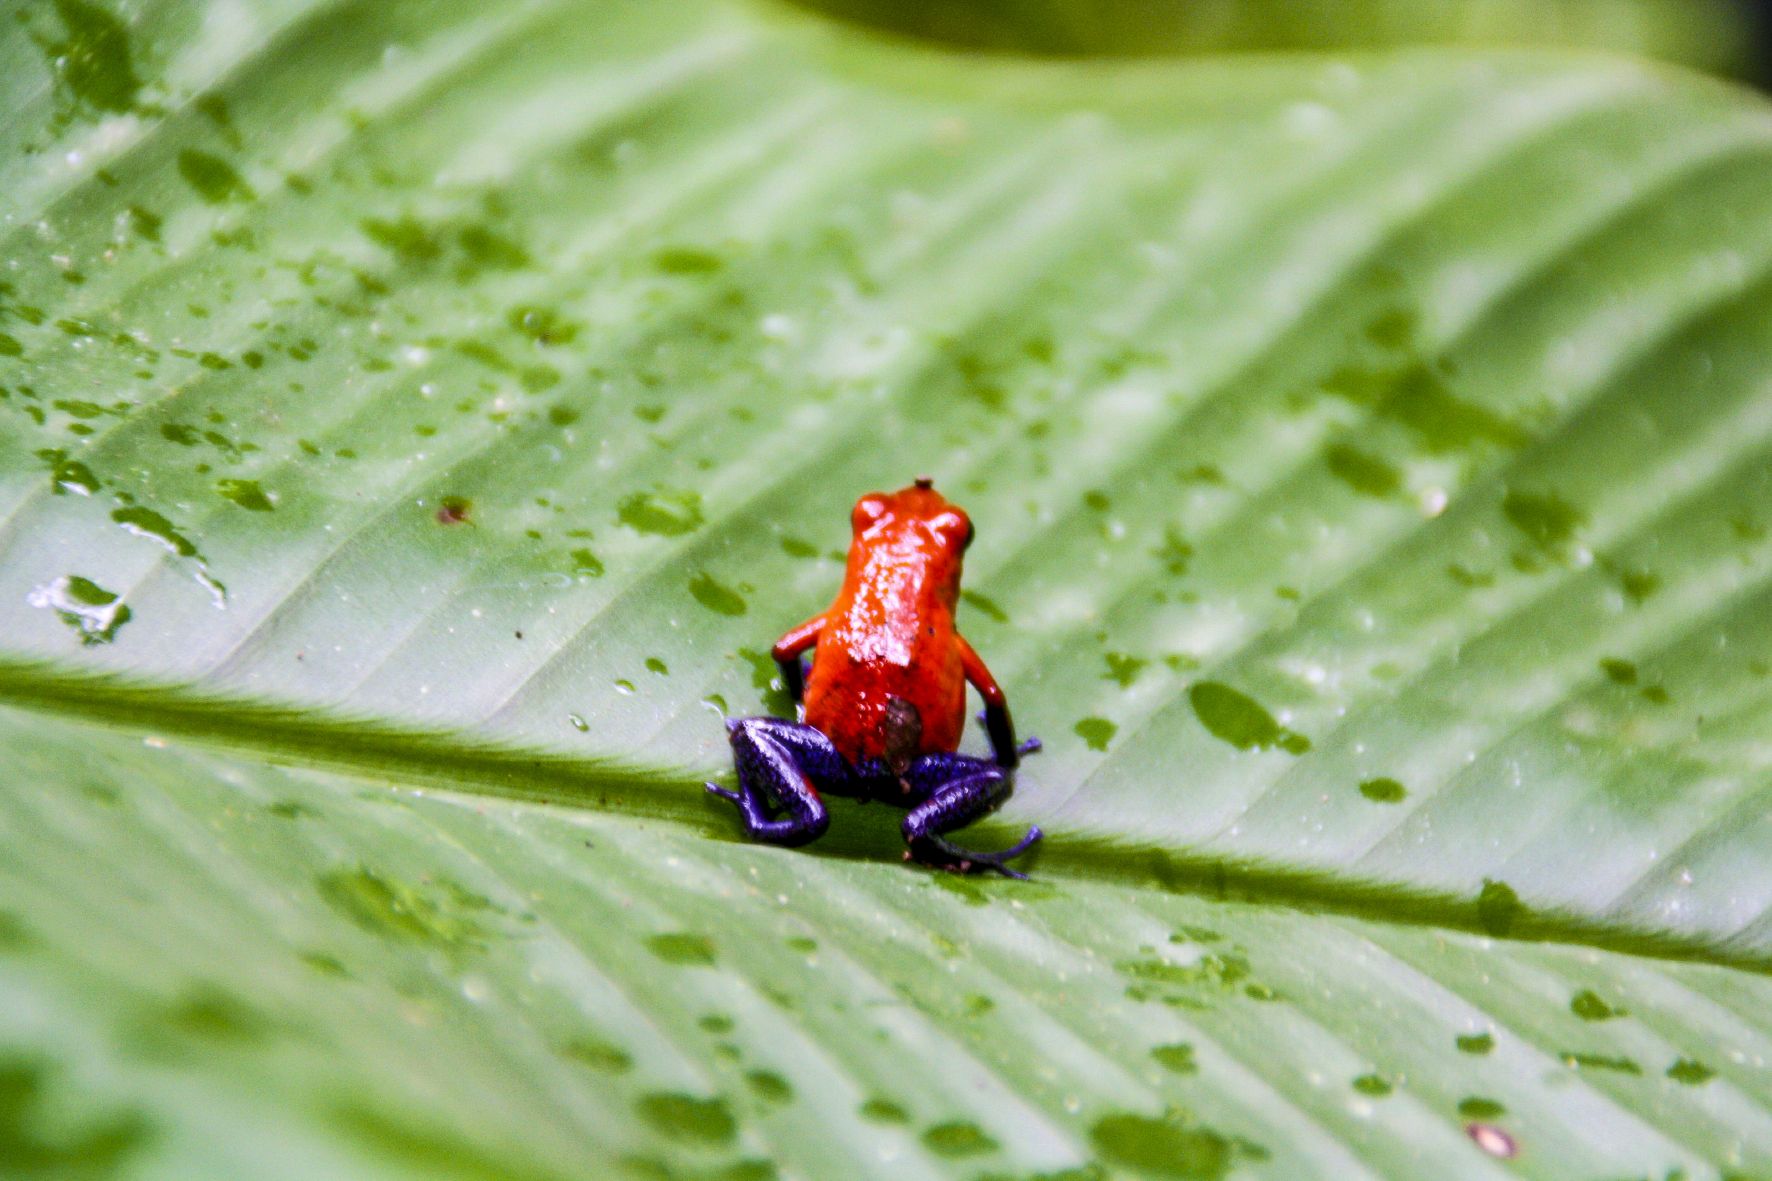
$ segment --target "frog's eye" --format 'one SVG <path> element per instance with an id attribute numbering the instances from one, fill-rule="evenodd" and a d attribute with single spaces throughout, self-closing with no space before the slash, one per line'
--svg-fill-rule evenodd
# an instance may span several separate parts
<path id="1" fill-rule="evenodd" d="M 858 500 L 852 512 L 851 522 L 853 531 L 859 534 L 877 521 L 887 511 L 884 499 L 878 494 L 870 494 Z"/>
<path id="2" fill-rule="evenodd" d="M 963 513 L 956 510 L 950 510 L 942 513 L 931 521 L 931 526 L 937 534 L 950 544 L 954 545 L 963 550 L 970 545 L 974 534 L 974 528 L 969 518 Z"/>

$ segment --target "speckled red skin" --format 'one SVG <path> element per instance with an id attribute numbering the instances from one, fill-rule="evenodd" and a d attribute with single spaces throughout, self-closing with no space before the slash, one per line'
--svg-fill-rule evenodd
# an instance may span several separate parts
<path id="1" fill-rule="evenodd" d="M 888 757 L 888 704 L 894 696 L 913 705 L 922 723 L 914 754 L 952 752 L 958 748 L 965 722 L 966 662 L 955 622 L 964 551 L 973 529 L 965 513 L 932 488 L 913 486 L 891 494 L 873 494 L 859 501 L 852 517 L 854 532 L 844 582 L 832 606 L 823 614 L 805 697 L 805 722 L 823 732 L 851 763 Z"/>

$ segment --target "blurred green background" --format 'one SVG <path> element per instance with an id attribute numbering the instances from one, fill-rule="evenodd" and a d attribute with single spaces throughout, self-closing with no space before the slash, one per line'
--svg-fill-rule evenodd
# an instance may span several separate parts
<path id="1" fill-rule="evenodd" d="M 1252 5 L 1235 0 L 798 0 L 804 6 L 910 36 L 971 48 L 1043 55 L 1151 55 L 1328 49 L 1356 43 L 1377 47 L 1407 44 L 1526 44 L 1591 46 L 1662 58 L 1765 85 L 1772 84 L 1772 0 L 1272 0 L 1272 4 Z M 1276 22 L 1275 9 L 1287 15 Z"/>

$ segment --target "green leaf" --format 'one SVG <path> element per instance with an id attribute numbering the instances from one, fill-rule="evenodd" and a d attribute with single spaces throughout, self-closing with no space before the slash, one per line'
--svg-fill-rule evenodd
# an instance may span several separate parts
<path id="1" fill-rule="evenodd" d="M 860 1168 L 900 1176 L 1081 1174 L 1347 1176 L 1488 1176 L 1497 1171 L 1474 1139 L 1491 1125 L 1519 1147 L 1514 1169 L 1545 1177 L 1705 1172 L 1707 1162 L 1764 1161 L 1770 990 L 1760 975 L 1549 944 L 1498 944 L 1484 937 L 1045 875 L 1029 883 L 965 880 L 876 863 L 699 839 L 611 812 L 508 803 L 372 783 L 6 711 L 0 717 L 12 767 L 0 844 L 0 1080 L 25 1089 L 0 1125 L 0 1144 L 49 1173 L 103 1157 L 119 1173 L 376 1177 L 829 1176 Z M 1595 1023 L 1579 1005 L 1602 996 L 1614 1018 Z"/>
<path id="2" fill-rule="evenodd" d="M 791 11 L 732 3 L 107 6 L 69 0 L 24 9 L 0 34 L 0 239 L 0 693 L 7 779 L 0 822 L 0 1155 L 40 1174 L 334 1177 L 1266 1175 L 1275 1177 L 1745 1175 L 1772 1170 L 1767 1054 L 1766 694 L 1772 121 L 1762 99 L 1661 67 L 1590 55 L 1435 50 L 1152 63 L 1046 63 L 917 49 Z M 1045 749 L 976 846 L 1045 828 L 1029 884 L 934 876 L 900 866 L 896 814 L 834 800 L 832 833 L 805 852 L 749 847 L 701 780 L 731 774 L 720 716 L 782 708 L 765 648 L 835 592 L 854 497 L 928 472 L 978 523 L 960 621 Z"/>

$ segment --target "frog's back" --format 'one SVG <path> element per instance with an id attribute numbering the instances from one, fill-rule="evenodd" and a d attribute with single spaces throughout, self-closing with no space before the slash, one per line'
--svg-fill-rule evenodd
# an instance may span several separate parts
<path id="1" fill-rule="evenodd" d="M 806 721 L 828 736 L 849 760 L 880 759 L 897 762 L 919 754 L 954 751 L 958 746 L 965 720 L 965 679 L 954 623 L 954 606 L 958 588 L 958 555 L 910 537 L 859 538 L 852 547 L 845 581 L 819 636 L 805 693 Z"/>

